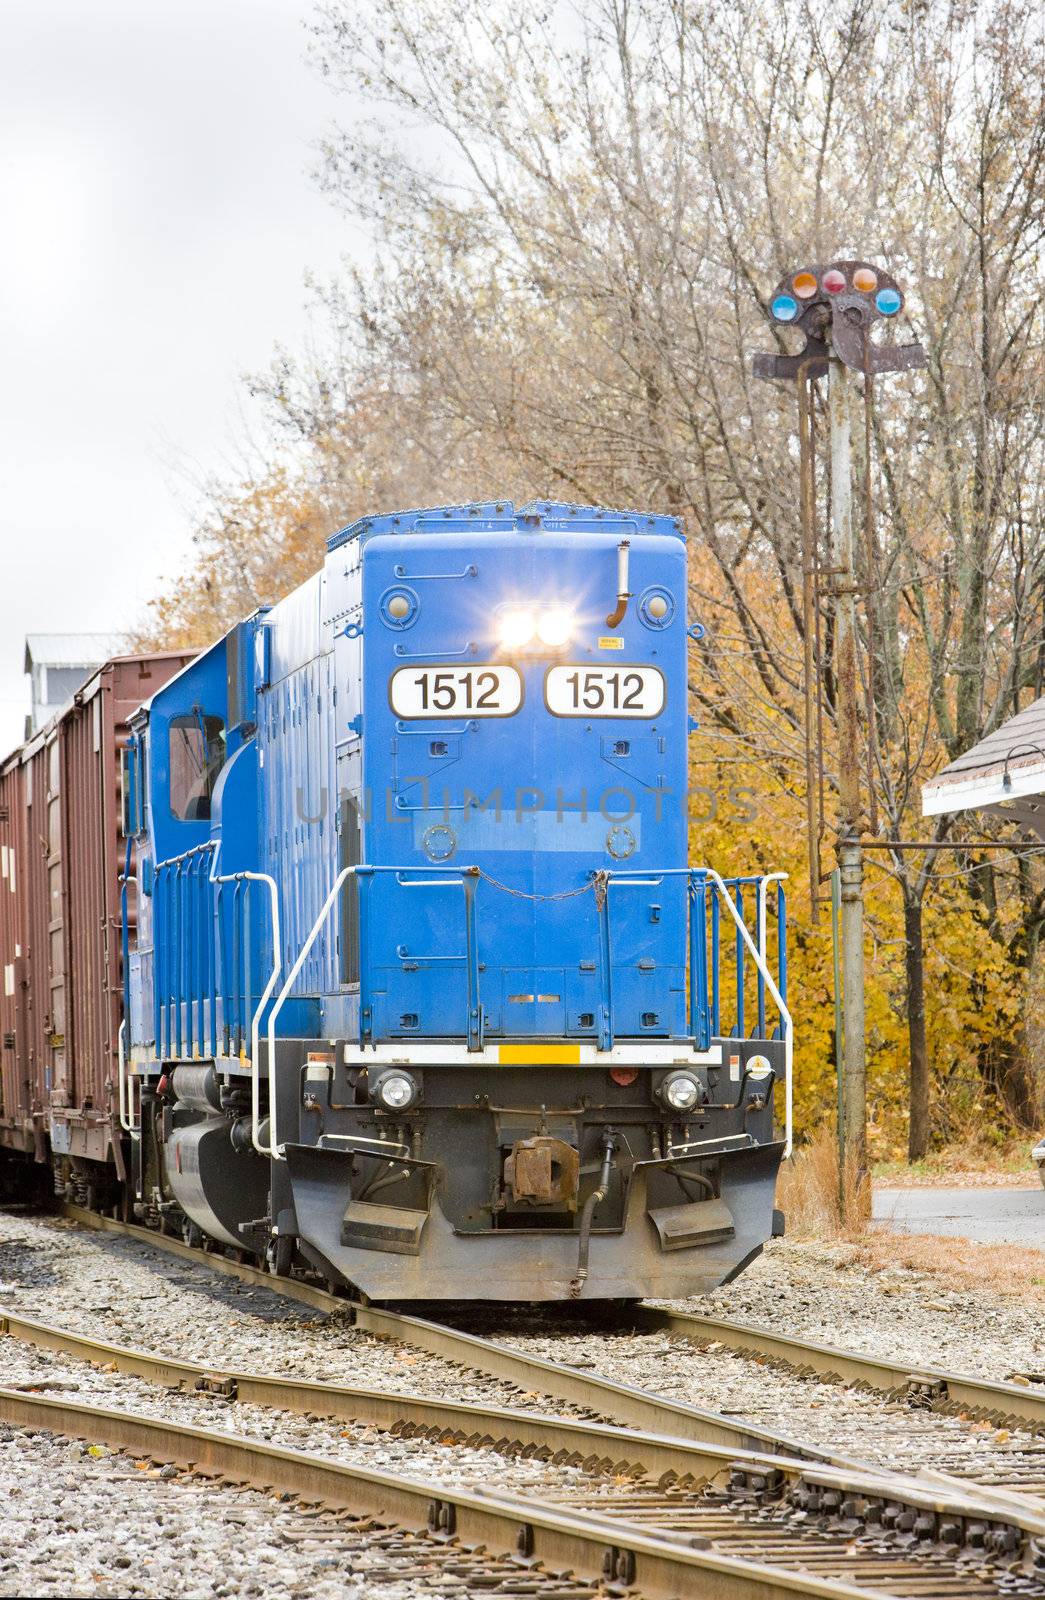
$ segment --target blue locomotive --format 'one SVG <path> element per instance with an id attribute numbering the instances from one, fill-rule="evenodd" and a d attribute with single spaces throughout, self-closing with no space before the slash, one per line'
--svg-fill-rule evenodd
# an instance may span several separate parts
<path id="1" fill-rule="evenodd" d="M 123 770 L 128 864 L 124 915 L 126 1014 L 121 1046 L 120 1107 L 138 1216 L 260 1255 L 284 1273 L 297 1263 L 377 1300 L 622 1298 L 699 1293 L 737 1274 L 781 1222 L 773 1204 L 776 1172 L 790 1134 L 791 1022 L 786 1008 L 785 903 L 779 875 L 728 880 L 687 861 L 688 625 L 685 539 L 675 519 L 542 502 L 473 504 L 366 518 L 331 537 L 323 569 L 274 607 L 247 618 L 165 685 L 134 718 Z"/>

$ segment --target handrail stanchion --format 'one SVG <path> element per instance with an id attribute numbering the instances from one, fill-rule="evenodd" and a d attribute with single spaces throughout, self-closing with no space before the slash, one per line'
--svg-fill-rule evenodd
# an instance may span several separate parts
<path id="1" fill-rule="evenodd" d="M 613 1049 L 614 1037 L 612 1015 L 611 952 L 609 918 L 609 874 L 603 871 L 594 873 L 594 891 L 598 920 L 599 944 L 599 976 L 600 996 L 598 1018 L 598 1048 L 601 1052 Z"/>
<path id="2" fill-rule="evenodd" d="M 711 905 L 712 913 L 712 947 L 711 954 L 712 1004 L 711 1033 L 713 1037 L 721 1037 L 720 954 L 720 911 L 718 894 L 712 897 Z"/>
<path id="3" fill-rule="evenodd" d="M 786 955 L 785 942 L 782 936 L 783 925 L 780 921 L 780 914 L 784 901 L 783 882 L 789 877 L 786 872 L 778 871 L 764 875 L 759 881 L 758 947 L 763 960 L 768 967 L 768 903 L 771 883 L 777 885 L 778 953 L 778 986 L 786 998 Z M 764 997 L 764 985 L 760 978 L 760 1036 L 767 1037 Z M 783 973 L 780 965 L 781 955 L 783 956 Z"/>
<path id="4" fill-rule="evenodd" d="M 706 880 L 698 873 L 693 873 L 688 880 L 690 968 L 690 1030 L 698 1050 L 708 1050 L 710 1043 L 710 1020 L 708 1002 L 707 940 L 706 921 Z"/>
<path id="5" fill-rule="evenodd" d="M 237 880 L 233 896 L 232 965 L 233 1032 L 230 1038 L 230 1054 L 241 1055 L 245 1041 L 243 1025 L 242 991 L 242 919 L 240 910 L 242 897 L 246 891 L 243 882 Z"/>
<path id="6" fill-rule="evenodd" d="M 270 1150 L 262 1146 L 259 1138 L 260 1116 L 260 1076 L 259 1043 L 261 1015 L 271 996 L 282 968 L 282 955 L 278 887 L 271 874 L 251 871 L 244 871 L 228 874 L 217 874 L 218 854 L 216 849 L 208 878 L 209 883 L 218 885 L 219 898 L 224 884 L 234 883 L 234 935 L 238 927 L 239 921 L 236 910 L 241 889 L 246 903 L 249 898 L 249 884 L 255 882 L 265 884 L 269 890 L 272 952 L 272 964 L 268 979 L 251 1017 L 250 1033 L 251 1039 L 251 1076 L 252 1142 L 260 1154 L 271 1154 Z M 238 1003 L 237 973 L 233 970 L 233 989 Z"/>
<path id="7" fill-rule="evenodd" d="M 767 988 L 773 1001 L 780 1013 L 785 1051 L 785 1146 L 783 1154 L 785 1159 L 791 1155 L 793 1144 L 793 1035 L 792 1019 L 783 995 L 772 975 L 766 967 L 765 978 Z M 761 960 L 758 950 L 733 902 L 732 898 L 723 880 L 712 868 L 702 869 L 706 872 L 708 879 L 716 885 L 736 925 L 738 935 L 750 952 L 757 966 Z"/>
<path id="8" fill-rule="evenodd" d="M 153 895 L 153 985 L 154 1041 L 158 1060 L 164 1059 L 164 1010 L 163 999 L 165 979 L 165 956 L 167 945 L 163 899 L 165 891 L 165 874 L 157 867 L 154 872 Z"/>
<path id="9" fill-rule="evenodd" d="M 369 957 L 370 953 L 370 895 L 374 876 L 372 867 L 361 866 L 355 869 L 357 881 L 359 957 L 359 1040 L 361 1048 L 373 1040 L 373 1012 L 370 991 Z M 306 955 L 316 929 L 302 952 Z"/>
<path id="10" fill-rule="evenodd" d="M 778 987 L 786 1001 L 788 976 L 786 898 L 783 881 L 778 881 L 777 890 Z M 775 1033 L 779 1034 L 782 1028 L 782 1018 Z M 783 875 L 779 875 L 779 880 L 782 880 Z"/>
<path id="11" fill-rule="evenodd" d="M 262 1146 L 258 1137 L 256 1126 L 252 1126 L 252 1136 L 258 1152 L 276 1159 L 285 1159 L 279 1151 L 277 1129 L 277 1099 L 275 1091 L 275 1028 L 276 1020 L 345 881 L 353 874 L 365 872 L 372 874 L 373 869 L 347 866 L 340 870 L 307 937 L 298 954 L 269 1012 L 267 1028 L 269 1081 L 270 1088 L 269 1102 L 270 1141 L 268 1147 Z M 255 1104 L 252 1113 L 252 1123 L 257 1123 L 258 1112 Z M 258 1074 L 258 1065 L 255 1060 L 255 1081 Z M 361 895 L 361 935 L 363 920 Z M 361 980 L 363 964 L 361 959 Z"/>
<path id="12" fill-rule="evenodd" d="M 225 979 L 224 918 L 225 883 L 218 878 L 214 909 L 214 971 L 213 1032 L 215 1059 L 219 1053 L 218 1011 L 220 1000 L 221 1020 L 220 1042 L 222 1046 L 221 1054 L 227 1055 Z"/>
<path id="13" fill-rule="evenodd" d="M 202 1054 L 202 1002 L 204 983 L 204 930 L 201 924 L 201 868 L 203 861 L 202 856 L 191 859 L 188 869 L 188 887 L 190 910 L 190 939 L 196 962 L 190 962 L 190 989 L 189 1012 L 190 1019 L 189 1052 L 194 1058 Z"/>
<path id="14" fill-rule="evenodd" d="M 178 863 L 177 873 L 179 884 L 179 921 L 180 943 L 178 1017 L 178 1057 L 183 1059 L 189 1055 L 189 1032 L 190 1020 L 189 1009 L 191 944 L 192 940 L 191 919 L 191 906 L 189 894 L 189 873 L 182 860 Z"/>
<path id="15" fill-rule="evenodd" d="M 766 885 L 767 881 L 764 877 L 759 879 L 756 888 L 756 923 L 758 948 L 764 962 L 766 958 Z M 757 973 L 757 993 L 758 1037 L 762 1038 L 766 1037 L 766 995 L 764 978 L 760 967 Z"/>
<path id="16" fill-rule="evenodd" d="M 479 962 L 475 910 L 475 897 L 478 880 L 478 867 L 463 871 L 461 879 L 464 894 L 466 926 L 467 1014 L 467 1046 L 469 1051 L 480 1051 L 483 1047 L 483 1023 L 479 990 Z"/>
<path id="17" fill-rule="evenodd" d="M 734 1035 L 742 1040 L 745 1036 L 745 950 L 741 939 L 737 935 L 735 946 L 736 972 L 736 1022 Z M 743 889 L 738 881 L 735 890 L 735 905 L 738 928 L 743 922 Z"/>
<path id="18" fill-rule="evenodd" d="M 120 1127 L 134 1139 L 138 1137 L 133 1118 L 133 1090 L 129 1101 L 126 1065 L 126 1040 L 127 1022 L 130 1012 L 129 931 L 129 915 L 128 888 L 133 883 L 137 894 L 139 890 L 139 878 L 131 873 L 132 841 L 129 836 L 127 841 L 124 872 L 121 876 L 121 968 L 123 999 L 123 1016 L 119 1026 L 117 1044 L 118 1088 L 118 1111 Z"/>

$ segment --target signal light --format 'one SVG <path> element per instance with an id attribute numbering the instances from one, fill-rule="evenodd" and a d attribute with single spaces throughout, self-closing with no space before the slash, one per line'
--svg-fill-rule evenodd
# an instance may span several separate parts
<path id="1" fill-rule="evenodd" d="M 797 274 L 792 281 L 792 289 L 797 296 L 802 299 L 812 298 L 816 294 L 818 286 L 816 276 L 810 272 L 806 271 Z"/>
<path id="2" fill-rule="evenodd" d="M 789 295 L 777 295 L 771 303 L 772 316 L 777 320 L 783 322 L 789 322 L 797 316 L 799 308 L 795 299 Z"/>
<path id="3" fill-rule="evenodd" d="M 902 301 L 899 291 L 888 287 L 880 290 L 876 296 L 875 304 L 880 313 L 886 316 L 894 316 L 900 309 Z"/>
<path id="4" fill-rule="evenodd" d="M 853 284 L 856 289 L 865 293 L 870 293 L 876 288 L 878 280 L 876 273 L 867 267 L 860 267 L 853 273 Z"/>
<path id="5" fill-rule="evenodd" d="M 828 294 L 837 294 L 844 291 L 847 286 L 846 277 L 836 269 L 831 269 L 824 273 L 822 280 L 822 287 Z"/>

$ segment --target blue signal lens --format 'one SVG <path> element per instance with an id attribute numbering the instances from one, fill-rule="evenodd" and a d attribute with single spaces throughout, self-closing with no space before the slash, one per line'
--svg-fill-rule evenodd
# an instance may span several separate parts
<path id="1" fill-rule="evenodd" d="M 875 297 L 875 303 L 879 312 L 887 316 L 895 315 L 900 309 L 902 302 L 900 294 L 894 288 L 882 288 Z"/>
<path id="2" fill-rule="evenodd" d="M 774 298 L 771 305 L 772 314 L 775 319 L 784 322 L 792 321 L 798 314 L 798 303 L 790 295 L 782 294 Z"/>

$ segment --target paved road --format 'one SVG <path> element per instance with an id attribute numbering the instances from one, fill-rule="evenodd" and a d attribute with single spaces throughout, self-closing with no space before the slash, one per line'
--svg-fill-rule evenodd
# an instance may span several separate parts
<path id="1" fill-rule="evenodd" d="M 1045 1190 L 1040 1185 L 1032 1189 L 950 1188 L 877 1188 L 873 1198 L 873 1216 L 885 1226 L 902 1233 L 927 1233 L 960 1237 L 991 1243 L 1006 1243 L 1045 1250 Z"/>

